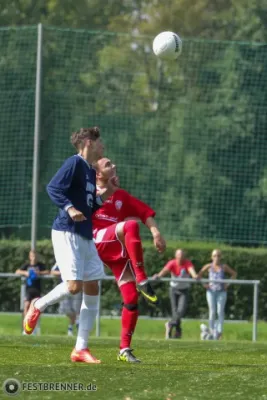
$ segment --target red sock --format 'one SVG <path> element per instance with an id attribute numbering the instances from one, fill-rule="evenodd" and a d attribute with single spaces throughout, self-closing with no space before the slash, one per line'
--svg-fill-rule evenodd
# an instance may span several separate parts
<path id="1" fill-rule="evenodd" d="M 137 283 L 147 280 L 147 276 L 144 269 L 143 251 L 142 246 L 141 240 L 139 232 L 139 226 L 137 222 L 133 220 L 130 220 L 125 222 L 123 229 L 124 232 L 125 246 L 129 255 L 131 262 L 133 268 L 135 273 Z"/>
<path id="2" fill-rule="evenodd" d="M 122 296 L 123 302 L 123 306 L 121 318 L 121 323 L 122 327 L 121 330 L 121 334 L 120 349 L 126 348 L 130 348 L 132 336 L 134 332 L 136 325 L 138 317 L 138 294 L 135 282 L 131 281 L 124 284 L 119 288 Z"/>

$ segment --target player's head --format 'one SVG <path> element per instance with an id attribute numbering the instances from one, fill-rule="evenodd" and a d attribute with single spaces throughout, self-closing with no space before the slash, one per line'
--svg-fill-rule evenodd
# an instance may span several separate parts
<path id="1" fill-rule="evenodd" d="M 175 257 L 178 262 L 180 262 L 184 259 L 184 255 L 185 255 L 183 250 L 181 249 L 177 249 L 175 252 Z"/>
<path id="2" fill-rule="evenodd" d="M 35 250 L 31 250 L 29 253 L 29 259 L 32 264 L 35 264 L 37 261 L 37 254 Z"/>
<path id="3" fill-rule="evenodd" d="M 98 127 L 92 127 L 90 128 L 81 128 L 79 131 L 75 132 L 71 135 L 71 143 L 76 149 L 79 153 L 83 152 L 85 149 L 90 152 L 90 154 L 94 156 L 95 159 L 99 159 L 103 156 L 104 146 L 101 140 L 100 133 L 100 131 Z"/>
<path id="4" fill-rule="evenodd" d="M 218 249 L 214 249 L 211 254 L 212 261 L 214 261 L 216 263 L 220 262 L 222 255 L 221 251 Z"/>
<path id="5" fill-rule="evenodd" d="M 115 164 L 111 162 L 111 160 L 105 157 L 98 160 L 98 161 L 94 163 L 94 166 L 96 170 L 96 176 L 98 180 L 103 182 L 107 181 L 114 176 L 116 176 L 116 166 Z"/>

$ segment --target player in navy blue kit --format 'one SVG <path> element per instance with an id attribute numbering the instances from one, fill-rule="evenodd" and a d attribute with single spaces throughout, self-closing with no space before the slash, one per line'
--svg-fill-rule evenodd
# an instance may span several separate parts
<path id="1" fill-rule="evenodd" d="M 24 321 L 24 329 L 27 334 L 31 334 L 37 322 L 41 312 L 48 306 L 58 302 L 70 294 L 74 295 L 83 290 L 83 299 L 80 314 L 80 321 L 76 344 L 71 354 L 71 360 L 75 362 L 100 363 L 90 352 L 88 348 L 88 336 L 93 327 L 97 312 L 99 292 L 98 280 L 104 276 L 103 265 L 99 257 L 93 240 L 92 227 L 92 214 L 114 193 L 117 188 L 116 184 L 117 178 L 110 179 L 108 186 L 96 195 L 96 171 L 92 167 L 92 163 L 102 157 L 104 148 L 100 138 L 100 132 L 98 128 L 83 128 L 79 131 L 72 134 L 71 142 L 79 153 L 66 160 L 47 186 L 47 191 L 54 204 L 60 209 L 52 227 L 52 239 L 56 261 L 60 269 L 63 282 L 58 285 L 50 292 L 46 296 L 33 300 Z"/>

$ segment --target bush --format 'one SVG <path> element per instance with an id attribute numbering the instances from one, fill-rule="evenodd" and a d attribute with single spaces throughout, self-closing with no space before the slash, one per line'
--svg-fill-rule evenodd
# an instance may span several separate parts
<path id="1" fill-rule="evenodd" d="M 144 244 L 146 270 L 150 276 L 159 271 L 169 259 L 173 258 L 174 251 L 179 246 L 186 250 L 188 256 L 192 261 L 197 271 L 210 260 L 210 254 L 213 248 L 218 247 L 223 250 L 224 260 L 238 272 L 238 279 L 260 280 L 259 311 L 259 319 L 266 319 L 267 313 L 267 269 L 266 264 L 267 250 L 263 248 L 254 249 L 250 248 L 241 248 L 205 243 L 186 243 L 178 244 L 173 242 L 168 244 L 168 248 L 164 254 L 158 254 L 149 242 Z M 253 308 L 253 290 L 252 286 L 231 285 L 228 291 L 228 300 L 226 308 L 226 317 L 233 319 L 251 319 Z M 23 264 L 27 258 L 31 242 L 11 240 L 1 240 L 0 245 L 0 271 L 5 272 L 13 272 Z M 19 311 L 20 283 L 18 279 L 2 279 L 0 281 L 0 297 L 1 311 Z M 194 284 L 191 288 L 187 317 L 207 317 L 207 307 L 204 287 Z M 118 312 L 121 301 L 116 285 L 113 281 L 104 281 L 102 287 L 101 304 L 103 313 Z M 161 305 L 159 309 L 149 308 L 140 298 L 140 314 L 160 315 L 167 316 L 170 312 L 167 283 L 155 282 L 155 287 L 161 300 Z M 38 241 L 38 251 L 41 259 L 49 268 L 53 265 L 54 259 L 52 246 L 50 240 Z M 44 280 L 43 285 L 43 293 L 47 292 L 55 284 L 54 280 Z"/>

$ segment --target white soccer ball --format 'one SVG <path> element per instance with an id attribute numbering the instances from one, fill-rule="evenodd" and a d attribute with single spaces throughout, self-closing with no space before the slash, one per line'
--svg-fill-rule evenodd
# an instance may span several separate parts
<path id="1" fill-rule="evenodd" d="M 174 60 L 181 54 L 182 48 L 182 41 L 178 35 L 178 34 L 168 31 L 159 34 L 154 38 L 153 43 L 153 51 L 156 56 L 162 59 L 170 60 Z"/>

